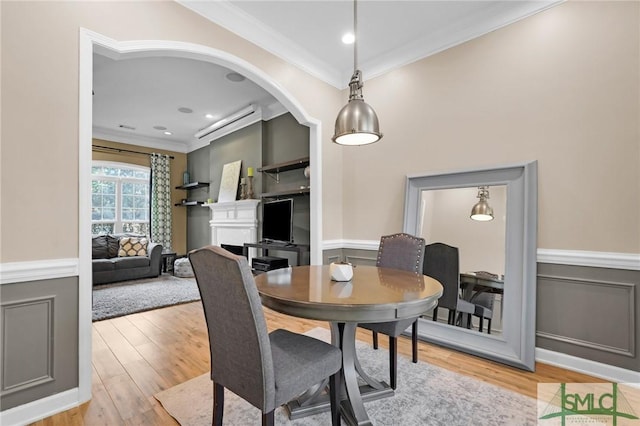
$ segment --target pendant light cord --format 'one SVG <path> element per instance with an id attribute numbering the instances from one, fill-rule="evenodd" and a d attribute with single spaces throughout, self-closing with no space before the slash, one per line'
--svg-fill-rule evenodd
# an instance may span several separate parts
<path id="1" fill-rule="evenodd" d="M 357 0 L 354 0 L 354 14 L 353 12 L 354 26 L 353 24 L 354 31 L 354 74 L 357 69 L 357 50 L 358 42 L 357 21 Z"/>

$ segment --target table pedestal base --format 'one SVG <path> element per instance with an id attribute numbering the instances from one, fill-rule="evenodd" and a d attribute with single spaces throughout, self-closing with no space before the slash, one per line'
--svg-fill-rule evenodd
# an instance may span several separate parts
<path id="1" fill-rule="evenodd" d="M 330 411 L 330 404 L 328 394 L 324 393 L 315 397 L 312 404 L 301 404 L 298 399 L 291 401 L 285 405 L 289 419 L 294 420 L 308 416 Z M 386 382 L 382 382 L 384 389 L 380 390 L 365 384 L 359 387 L 363 402 L 368 402 L 383 398 L 389 397 L 394 395 L 394 391 Z M 343 401 L 341 405 L 341 412 L 343 420 L 349 425 L 370 424 L 372 423 L 358 423 L 353 414 L 349 403 Z"/>
<path id="2" fill-rule="evenodd" d="M 342 418 L 347 425 L 360 426 L 372 425 L 363 403 L 395 395 L 394 390 L 385 382 L 377 381 L 366 374 L 358 361 L 355 345 L 355 338 L 357 323 L 353 322 L 346 323 L 331 323 L 332 344 L 341 348 L 343 357 L 343 363 L 341 373 L 341 402 L 340 409 Z M 291 420 L 331 410 L 327 389 L 328 379 L 314 387 L 298 398 L 285 405 Z M 358 378 L 365 383 L 360 385 Z"/>

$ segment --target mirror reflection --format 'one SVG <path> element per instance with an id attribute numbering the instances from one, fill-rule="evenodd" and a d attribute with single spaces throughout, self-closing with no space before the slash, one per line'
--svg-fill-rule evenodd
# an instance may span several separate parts
<path id="1" fill-rule="evenodd" d="M 489 186 L 421 190 L 419 204 L 418 234 L 426 240 L 428 246 L 425 252 L 425 273 L 439 280 L 446 288 L 437 308 L 423 318 L 496 336 L 502 335 L 502 315 L 505 263 L 507 185 L 493 185 Z"/>

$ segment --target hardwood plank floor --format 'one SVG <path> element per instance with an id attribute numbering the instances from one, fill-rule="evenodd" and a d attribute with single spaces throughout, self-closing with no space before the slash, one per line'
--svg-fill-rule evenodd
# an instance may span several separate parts
<path id="1" fill-rule="evenodd" d="M 181 383 L 209 371 L 209 345 L 204 317 L 200 301 L 93 323 L 93 369 L 92 400 L 80 406 L 34 423 L 35 426 L 116 425 L 174 425 L 178 424 L 164 410 L 154 397 L 155 393 Z M 426 343 L 420 341 L 419 350 L 420 361 L 429 363 L 497 385 L 531 397 L 536 398 L 536 383 L 555 382 L 579 382 L 584 383 L 601 382 L 603 380 L 548 365 L 537 363 L 535 373 L 526 372 L 500 364 Z M 265 314 L 269 330 L 285 328 L 295 332 L 304 332 L 316 327 L 328 328 L 326 323 L 290 317 L 265 309 Z M 398 353 L 408 358 L 412 355 L 410 338 L 398 338 Z M 358 339 L 367 342 L 372 341 L 369 331 L 358 329 Z M 386 348 L 387 339 L 381 335 L 381 346 Z"/>

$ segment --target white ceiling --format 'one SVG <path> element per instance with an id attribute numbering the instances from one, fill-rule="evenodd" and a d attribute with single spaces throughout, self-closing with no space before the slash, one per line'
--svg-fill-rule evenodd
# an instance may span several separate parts
<path id="1" fill-rule="evenodd" d="M 142 58 L 115 60 L 95 54 L 94 59 L 94 136 L 183 152 L 188 152 L 208 142 L 199 140 L 193 136 L 199 129 L 250 104 L 261 106 L 266 119 L 282 112 L 282 107 L 266 92 L 250 81 L 232 82 L 224 77 L 230 71 L 214 64 L 179 58 Z M 401 1 L 359 0 L 358 5 L 358 65 L 366 80 L 472 39 L 558 4 L 561 0 L 533 1 L 516 0 L 430 1 Z M 342 0 L 325 1 L 295 0 L 230 1 L 226 0 L 175 0 L 180 4 L 338 88 L 345 88 L 353 71 L 353 46 L 341 43 L 342 34 L 353 30 L 353 2 Z M 165 135 L 153 126 L 164 126 L 174 134 Z M 193 113 L 187 114 L 177 111 L 182 107 L 193 109 Z M 213 113 L 214 119 L 205 119 L 205 113 Z M 119 127 L 130 126 L 136 130 Z"/>

